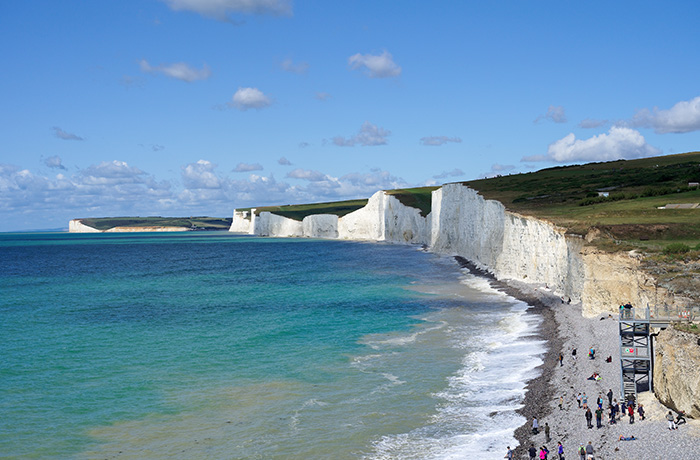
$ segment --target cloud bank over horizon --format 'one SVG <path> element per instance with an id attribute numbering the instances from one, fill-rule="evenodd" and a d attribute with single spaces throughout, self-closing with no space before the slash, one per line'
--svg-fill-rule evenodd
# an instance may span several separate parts
<path id="1" fill-rule="evenodd" d="M 551 161 L 561 163 L 611 161 L 621 159 L 630 159 L 647 157 L 661 154 L 661 150 L 646 143 L 645 139 L 638 131 L 624 127 L 612 127 L 607 134 L 600 134 L 587 139 L 576 139 L 575 135 L 571 133 L 549 145 L 546 155 L 524 156 L 521 161 Z"/>

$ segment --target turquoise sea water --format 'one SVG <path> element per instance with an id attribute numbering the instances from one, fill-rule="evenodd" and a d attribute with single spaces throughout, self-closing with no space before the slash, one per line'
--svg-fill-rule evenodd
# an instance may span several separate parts
<path id="1" fill-rule="evenodd" d="M 513 444 L 512 431 L 525 421 L 514 413 L 522 400 L 524 384 L 540 361 L 543 344 L 529 338 L 539 319 L 525 313 L 526 306 L 490 289 L 484 281 L 461 273 L 453 260 L 420 251 L 416 247 L 302 239 L 268 239 L 231 235 L 227 232 L 157 234 L 0 234 L 0 321 L 0 458 L 86 458 L 395 459 L 459 458 L 479 452 L 481 458 L 503 458 L 505 444 Z"/>

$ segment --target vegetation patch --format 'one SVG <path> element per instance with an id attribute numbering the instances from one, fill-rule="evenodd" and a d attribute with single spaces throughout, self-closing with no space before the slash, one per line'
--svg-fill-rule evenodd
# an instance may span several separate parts
<path id="1" fill-rule="evenodd" d="M 398 199 L 405 206 L 419 209 L 422 216 L 425 217 L 431 212 L 432 204 L 432 192 L 440 187 L 435 186 L 426 187 L 403 189 L 399 189 L 388 191 L 386 193 Z"/>
<path id="2" fill-rule="evenodd" d="M 361 208 L 367 204 L 368 199 L 361 199 L 359 200 L 350 200 L 346 201 L 296 205 L 270 206 L 256 208 L 255 214 L 259 216 L 261 212 L 270 212 L 275 214 L 281 216 L 298 221 L 302 221 L 304 217 L 317 214 L 329 214 L 341 217 Z M 250 210 L 252 208 L 243 208 L 237 210 L 242 211 Z"/>
<path id="3" fill-rule="evenodd" d="M 697 323 L 693 322 L 674 322 L 673 327 L 677 330 L 698 335 L 700 335 L 700 328 Z"/>
<path id="4" fill-rule="evenodd" d="M 120 217 L 98 218 L 91 218 L 79 219 L 83 224 L 102 231 L 117 227 L 183 227 L 194 230 L 227 230 L 231 227 L 232 218 L 203 217 L 168 217 L 154 216 L 152 217 Z"/>

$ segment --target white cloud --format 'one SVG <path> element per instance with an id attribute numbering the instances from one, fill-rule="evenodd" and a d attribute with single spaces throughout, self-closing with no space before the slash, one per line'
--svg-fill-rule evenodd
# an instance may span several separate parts
<path id="1" fill-rule="evenodd" d="M 261 109 L 271 105 L 271 100 L 256 88 L 248 87 L 239 87 L 235 94 L 233 95 L 232 100 L 229 105 L 244 111 L 250 109 Z"/>
<path id="2" fill-rule="evenodd" d="M 61 139 L 66 140 L 75 140 L 80 141 L 85 140 L 81 137 L 75 134 L 66 132 L 61 129 L 62 128 L 57 127 L 53 127 L 54 133 L 55 136 Z"/>
<path id="3" fill-rule="evenodd" d="M 309 64 L 305 62 L 294 63 L 291 59 L 286 59 L 282 61 L 281 66 L 282 69 L 287 72 L 296 74 L 303 75 L 307 73 L 309 68 Z"/>
<path id="4" fill-rule="evenodd" d="M 608 123 L 608 120 L 605 120 L 589 119 L 588 118 L 581 121 L 578 126 L 581 128 L 586 129 L 591 129 L 600 127 Z"/>
<path id="5" fill-rule="evenodd" d="M 638 131 L 624 127 L 612 127 L 607 134 L 601 134 L 584 140 L 578 139 L 571 133 L 549 145 L 546 156 L 537 155 L 523 158 L 522 161 L 541 161 L 546 160 L 564 163 L 583 161 L 606 161 L 647 157 L 660 154 L 660 150 L 646 143 L 645 139 Z"/>
<path id="6" fill-rule="evenodd" d="M 362 125 L 358 133 L 348 138 L 337 136 L 332 139 L 333 143 L 338 146 L 354 146 L 358 144 L 362 146 L 374 146 L 387 144 L 387 137 L 392 133 L 384 128 L 377 127 L 366 120 Z"/>
<path id="7" fill-rule="evenodd" d="M 153 67 L 144 58 L 140 62 L 140 69 L 146 73 L 160 73 L 168 77 L 177 79 L 182 81 L 189 82 L 208 79 L 211 75 L 211 71 L 205 63 L 201 70 L 196 69 L 191 67 L 185 63 L 163 64 Z"/>
<path id="8" fill-rule="evenodd" d="M 181 172 L 183 183 L 187 189 L 217 189 L 221 187 L 222 181 L 215 172 L 216 165 L 206 160 L 200 160 L 195 163 L 191 163 L 183 166 Z"/>
<path id="9" fill-rule="evenodd" d="M 37 223 L 32 228 L 45 228 L 51 226 L 66 225 L 70 218 L 94 216 L 117 215 L 136 215 L 154 212 L 158 200 L 171 197 L 170 183 L 158 182 L 150 175 L 123 162 L 113 161 L 93 165 L 70 176 L 59 174 L 52 178 L 41 176 L 12 165 L 0 165 L 0 210 L 9 214 L 21 215 L 24 220 L 32 216 Z"/>
<path id="10" fill-rule="evenodd" d="M 321 92 L 316 92 L 315 97 L 317 99 L 321 101 L 325 101 L 331 98 L 332 97 L 329 93 Z"/>
<path id="11" fill-rule="evenodd" d="M 234 168 L 233 172 L 245 172 L 258 171 L 263 170 L 263 166 L 261 164 L 257 163 L 252 164 L 244 163 L 240 163 Z"/>
<path id="12" fill-rule="evenodd" d="M 560 106 L 556 106 L 550 105 L 548 109 L 546 114 L 538 116 L 534 122 L 537 123 L 543 120 L 549 119 L 555 123 L 566 123 L 567 120 L 564 107 Z"/>
<path id="13" fill-rule="evenodd" d="M 304 180 L 314 182 L 322 181 L 327 179 L 326 175 L 320 172 L 311 170 L 306 170 L 298 168 L 287 173 L 286 177 L 291 178 Z"/>
<path id="14" fill-rule="evenodd" d="M 393 60 L 392 56 L 385 50 L 381 55 L 375 55 L 367 54 L 363 55 L 358 53 L 348 58 L 348 63 L 353 70 L 364 69 L 365 73 L 371 78 L 381 78 L 396 77 L 400 75 L 402 70 Z"/>
<path id="15" fill-rule="evenodd" d="M 500 173 L 501 172 L 506 172 L 511 171 L 515 169 L 515 165 L 509 165 L 493 164 L 491 167 L 492 172 Z"/>
<path id="16" fill-rule="evenodd" d="M 44 164 L 50 168 L 60 169 L 62 170 L 66 170 L 65 166 L 62 164 L 62 160 L 59 156 L 55 155 L 50 157 L 49 157 L 44 160 Z"/>
<path id="17" fill-rule="evenodd" d="M 282 157 L 278 160 L 278 164 L 286 166 L 292 165 L 292 164 L 286 157 Z"/>
<path id="18" fill-rule="evenodd" d="M 432 177 L 435 179 L 444 179 L 450 177 L 456 177 L 463 176 L 465 173 L 460 169 L 456 168 L 450 171 L 444 171 L 441 173 Z"/>
<path id="19" fill-rule="evenodd" d="M 457 143 L 461 143 L 462 139 L 458 137 L 436 136 L 431 136 L 429 137 L 424 137 L 420 139 L 420 144 L 427 146 L 439 146 L 443 145 L 448 142 Z"/>
<path id="20" fill-rule="evenodd" d="M 176 11 L 182 10 L 195 12 L 203 16 L 226 22 L 236 22 L 231 19 L 229 15 L 233 13 L 265 15 L 265 14 L 276 15 L 291 15 L 292 11 L 291 0 L 164 0 L 170 8 Z"/>
<path id="21" fill-rule="evenodd" d="M 5 230 L 36 228 L 65 227 L 69 219 L 81 217 L 155 215 L 178 216 L 198 215 L 227 216 L 233 207 L 258 206 L 293 203 L 305 203 L 369 197 L 378 190 L 402 188 L 410 185 L 386 171 L 375 170 L 365 173 L 350 173 L 338 178 L 318 171 L 299 169 L 290 176 L 300 179 L 300 185 L 292 185 L 284 181 L 277 181 L 274 177 L 251 174 L 245 179 L 236 180 L 218 172 L 218 166 L 207 160 L 182 165 L 180 180 L 158 181 L 150 174 L 123 161 L 110 161 L 92 165 L 71 175 L 63 173 L 51 177 L 38 175 L 14 165 L 0 164 L 0 210 L 7 218 L 1 228 Z"/>
<path id="22" fill-rule="evenodd" d="M 655 107 L 651 110 L 645 108 L 638 111 L 631 122 L 633 126 L 653 128 L 656 133 L 686 133 L 700 130 L 700 96 L 688 101 L 682 101 L 677 103 L 669 109 L 661 110 Z"/>

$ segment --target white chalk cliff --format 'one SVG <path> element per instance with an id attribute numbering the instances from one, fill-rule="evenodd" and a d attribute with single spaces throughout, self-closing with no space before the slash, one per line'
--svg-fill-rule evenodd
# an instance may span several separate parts
<path id="1" fill-rule="evenodd" d="M 609 254 L 584 245 L 583 238 L 566 234 L 565 230 L 545 221 L 508 212 L 500 202 L 485 199 L 474 190 L 460 184 L 446 184 L 432 193 L 431 213 L 424 217 L 418 209 L 406 206 L 393 196 L 382 191 L 375 193 L 364 207 L 342 217 L 323 215 L 306 216 L 301 222 L 264 212 L 234 212 L 230 231 L 264 236 L 329 238 L 425 245 L 433 252 L 461 256 L 492 272 L 499 279 L 512 279 L 549 287 L 554 293 L 582 304 L 582 312 L 586 317 L 616 311 L 620 304 L 628 302 L 640 306 L 658 303 L 670 305 L 685 301 L 659 287 L 657 282 L 640 268 L 641 258 L 633 252 Z M 697 398 L 700 393 L 700 367 L 693 363 L 700 362 L 696 349 L 689 355 L 695 340 L 700 345 L 696 335 L 681 346 L 678 342 L 679 332 L 665 330 L 659 337 L 654 376 L 655 390 L 661 401 L 670 406 L 685 410 L 694 416 L 700 416 Z M 679 354 L 677 348 L 687 350 Z"/>
<path id="2" fill-rule="evenodd" d="M 423 217 L 418 209 L 404 205 L 394 196 L 383 191 L 376 192 L 364 207 L 341 217 L 320 214 L 307 216 L 300 222 L 267 212 L 235 211 L 230 231 L 263 236 L 328 238 L 424 245 L 433 252 L 461 256 L 492 272 L 498 279 L 512 279 L 546 286 L 560 296 L 582 304 L 584 316 L 594 316 L 603 312 L 614 312 L 620 304 L 629 302 L 641 306 L 660 301 L 671 305 L 675 301 L 648 275 L 641 271 L 639 257 L 633 253 L 607 254 L 585 246 L 583 238 L 566 234 L 565 230 L 545 221 L 507 211 L 500 202 L 485 199 L 474 190 L 460 184 L 447 184 L 432 192 L 431 213 Z"/>
<path id="3" fill-rule="evenodd" d="M 264 212 L 259 213 L 234 211 L 231 231 L 262 236 L 330 238 L 425 245 L 435 253 L 460 255 L 491 271 L 499 278 L 509 278 L 547 285 L 560 295 L 581 301 L 584 290 L 584 264 L 580 253 L 583 246 L 583 239 L 565 235 L 564 230 L 546 222 L 508 212 L 500 202 L 486 200 L 475 191 L 460 184 L 447 184 L 432 193 L 432 212 L 424 218 L 418 209 L 403 205 L 397 198 L 383 191 L 375 193 L 364 207 L 341 217 L 326 215 L 309 215 L 301 222 Z M 614 305 L 608 305 L 606 309 L 613 309 Z"/>

